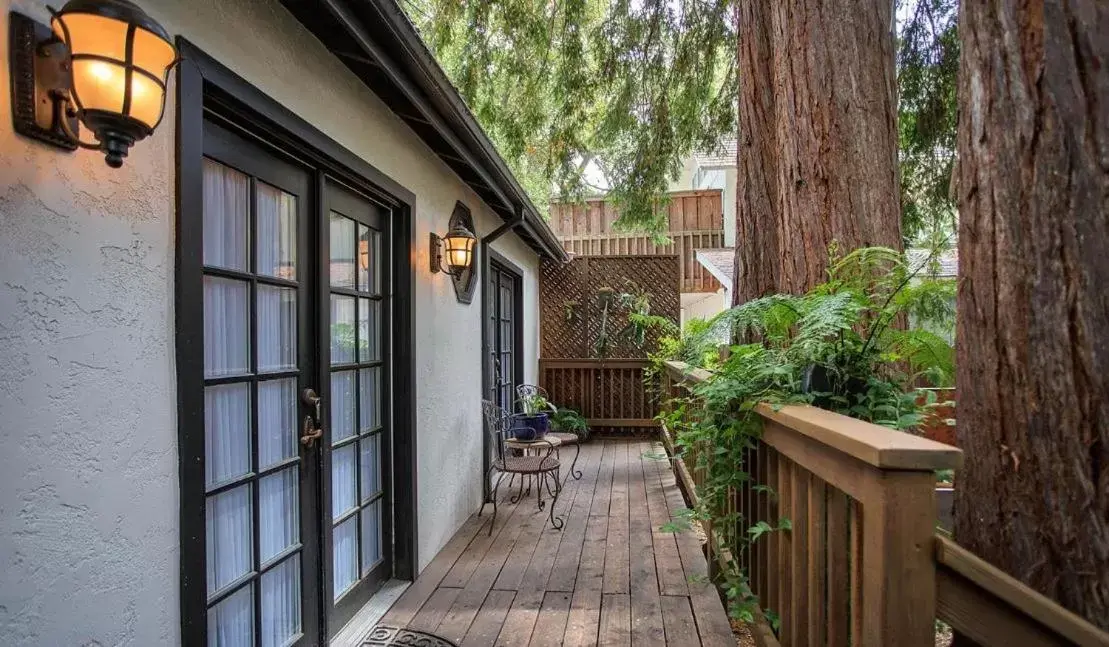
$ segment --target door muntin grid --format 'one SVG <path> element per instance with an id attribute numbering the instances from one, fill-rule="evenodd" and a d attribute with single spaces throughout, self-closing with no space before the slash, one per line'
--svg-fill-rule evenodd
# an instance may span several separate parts
<path id="1" fill-rule="evenodd" d="M 330 501 L 331 601 L 336 605 L 379 570 L 387 570 L 388 510 L 383 476 L 386 445 L 383 397 L 385 386 L 382 230 L 332 208 L 328 213 L 329 263 L 329 339 L 328 358 L 330 377 Z"/>
<path id="2" fill-rule="evenodd" d="M 299 346 L 301 311 L 305 306 L 299 236 L 307 198 L 307 175 L 299 175 L 291 185 L 281 187 L 207 156 L 204 160 L 203 261 L 205 496 L 205 520 L 208 645 L 222 647 L 265 647 L 294 644 L 304 635 L 303 582 L 305 562 L 300 501 L 301 463 L 297 444 L 298 390 L 302 359 Z"/>

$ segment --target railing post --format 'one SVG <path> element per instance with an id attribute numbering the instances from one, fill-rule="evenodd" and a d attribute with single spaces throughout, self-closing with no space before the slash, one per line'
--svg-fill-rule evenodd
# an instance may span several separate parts
<path id="1" fill-rule="evenodd" d="M 875 489 L 865 496 L 860 507 L 862 534 L 862 619 L 861 634 L 853 643 L 867 647 L 894 645 L 909 647 L 927 647 L 934 644 L 935 592 L 935 571 L 933 541 L 936 520 L 935 479 L 933 471 L 907 471 L 875 470 L 875 476 L 865 487 Z"/>

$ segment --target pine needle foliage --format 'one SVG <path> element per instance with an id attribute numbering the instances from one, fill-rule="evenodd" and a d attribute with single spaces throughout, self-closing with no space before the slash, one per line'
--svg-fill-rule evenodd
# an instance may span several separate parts
<path id="1" fill-rule="evenodd" d="M 666 227 L 661 215 L 669 182 L 681 171 L 682 161 L 695 150 L 715 150 L 723 136 L 734 133 L 737 115 L 736 36 L 733 0 L 466 0 L 405 0 L 402 4 L 453 83 L 538 206 L 544 210 L 552 197 L 565 201 L 603 190 L 617 204 L 622 228 L 661 232 Z M 609 186 L 592 187 L 584 171 L 590 167 L 601 169 Z"/>
<path id="2" fill-rule="evenodd" d="M 899 28 L 897 61 L 899 152 L 902 221 L 902 229 L 907 241 L 916 241 L 938 232 L 954 234 L 957 215 L 950 184 L 956 155 L 957 95 L 959 57 L 958 20 L 958 0 L 897 0 L 898 14 L 904 19 Z"/>

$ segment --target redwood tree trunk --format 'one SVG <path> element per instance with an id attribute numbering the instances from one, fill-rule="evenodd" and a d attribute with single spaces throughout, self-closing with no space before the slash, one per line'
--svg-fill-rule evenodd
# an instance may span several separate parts
<path id="1" fill-rule="evenodd" d="M 785 3 L 744 0 L 740 3 L 739 40 L 740 74 L 736 276 L 734 298 L 736 304 L 773 291 L 800 293 L 825 280 L 828 244 L 836 240 L 841 251 L 875 245 L 902 248 L 898 184 L 892 0 L 793 0 Z"/>
<path id="2" fill-rule="evenodd" d="M 1109 630 L 1109 54 L 1109 5 L 1103 0 L 1032 0 L 1025 2 L 965 0 L 960 17 L 961 57 L 958 153 L 960 289 L 958 296 L 958 439 L 967 461 L 957 475 L 955 533 L 960 544 L 1098 625 Z"/>

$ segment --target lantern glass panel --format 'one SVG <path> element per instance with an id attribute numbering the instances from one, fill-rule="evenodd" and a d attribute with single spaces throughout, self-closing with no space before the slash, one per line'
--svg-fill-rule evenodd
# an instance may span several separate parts
<path id="1" fill-rule="evenodd" d="M 58 38 L 65 41 L 67 30 L 69 39 L 67 44 L 72 55 L 95 55 L 122 61 L 126 60 L 126 40 L 128 24 L 115 19 L 93 14 L 75 13 L 68 13 L 52 20 L 52 29 Z M 62 21 L 66 29 L 62 30 Z"/>
<path id="2" fill-rule="evenodd" d="M 75 59 L 72 64 L 73 68 L 73 85 L 82 110 L 99 110 L 117 113 L 122 112 L 125 86 L 125 71 L 123 66 L 99 60 L 87 59 Z"/>

